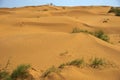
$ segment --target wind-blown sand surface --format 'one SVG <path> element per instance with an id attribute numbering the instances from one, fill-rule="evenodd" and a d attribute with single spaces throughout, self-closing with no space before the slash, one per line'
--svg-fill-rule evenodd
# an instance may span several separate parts
<path id="1" fill-rule="evenodd" d="M 116 64 L 118 68 L 106 68 L 102 70 L 91 69 L 87 68 L 81 69 L 74 67 L 66 67 L 62 70 L 61 74 L 63 78 L 58 77 L 58 75 L 52 73 L 52 77 L 49 77 L 45 80 L 120 80 L 120 68 L 119 70 L 120 61 L 120 17 L 115 16 L 108 13 L 108 11 L 112 8 L 108 6 L 90 6 L 86 7 L 82 6 L 74 7 L 68 7 L 46 6 L 38 6 L 36 7 L 30 7 L 16 8 L 8 9 L 6 8 L 0 9 L 0 62 L 1 66 L 5 65 L 8 59 L 10 59 L 10 69 L 14 69 L 17 65 L 22 64 L 31 64 L 37 71 L 45 70 L 53 65 L 57 66 L 68 61 L 73 60 L 79 58 L 89 59 L 93 57 L 97 57 L 104 58 Z M 102 30 L 107 34 L 110 36 L 110 43 L 106 42 L 95 37 L 89 34 L 81 33 L 71 33 L 73 29 L 73 28 L 77 27 L 84 30 L 94 31 L 95 30 Z M 107 19 L 107 24 L 102 22 Z M 62 53 L 66 53 L 67 51 L 67 54 L 60 56 Z M 38 73 L 42 74 L 42 71 Z"/>

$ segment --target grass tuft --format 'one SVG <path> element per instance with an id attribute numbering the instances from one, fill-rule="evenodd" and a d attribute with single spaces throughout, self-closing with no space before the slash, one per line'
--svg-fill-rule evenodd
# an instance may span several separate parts
<path id="1" fill-rule="evenodd" d="M 84 61 L 83 59 L 78 59 L 74 60 L 70 62 L 67 63 L 67 65 L 70 65 L 79 67 L 83 65 Z"/>
<path id="2" fill-rule="evenodd" d="M 94 33 L 93 35 L 100 39 L 105 40 L 103 41 L 109 42 L 109 38 L 110 39 L 103 31 L 100 30 L 95 32 Z"/>
<path id="3" fill-rule="evenodd" d="M 15 80 L 18 79 L 24 79 L 28 77 L 29 75 L 28 69 L 32 66 L 23 64 L 21 65 L 20 65 L 14 70 L 13 71 L 11 75 L 11 78 Z"/>
<path id="4" fill-rule="evenodd" d="M 72 66 L 81 67 L 84 63 L 84 59 L 77 59 L 73 60 L 69 62 L 61 64 L 58 68 L 61 68 L 62 69 L 66 66 Z"/>
<path id="5" fill-rule="evenodd" d="M 113 12 L 111 13 L 115 13 L 116 16 L 120 16 L 120 8 L 118 7 L 112 7 L 109 12 L 109 13 Z"/>
<path id="6" fill-rule="evenodd" d="M 100 68 L 100 67 L 105 65 L 106 63 L 104 59 L 100 58 L 93 58 L 95 59 L 91 59 L 90 67 L 91 66 L 93 68 Z"/>

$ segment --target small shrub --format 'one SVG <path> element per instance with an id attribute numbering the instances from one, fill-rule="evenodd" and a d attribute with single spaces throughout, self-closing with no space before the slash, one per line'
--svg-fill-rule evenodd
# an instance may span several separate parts
<path id="1" fill-rule="evenodd" d="M 105 65 L 106 64 L 104 60 L 100 58 L 95 58 L 91 60 L 90 66 L 93 68 L 100 68 L 100 67 Z"/>
<path id="2" fill-rule="evenodd" d="M 57 68 L 53 66 L 51 67 L 44 72 L 41 77 L 42 78 L 43 78 L 47 77 L 50 73 L 55 72 L 55 73 L 59 73 L 60 70 Z"/>
<path id="3" fill-rule="evenodd" d="M 95 31 L 93 35 L 96 36 L 96 37 L 108 42 L 110 38 L 102 31 L 96 31 L 96 33 Z"/>
<path id="4" fill-rule="evenodd" d="M 79 32 L 87 33 L 91 34 L 92 33 L 87 30 L 83 30 L 76 27 L 74 28 L 73 29 L 72 33 L 81 33 Z"/>
<path id="5" fill-rule="evenodd" d="M 84 64 L 84 60 L 82 59 L 78 59 L 74 60 L 70 62 L 69 62 L 65 65 L 71 65 L 79 67 L 82 66 L 83 62 Z"/>
<path id="6" fill-rule="evenodd" d="M 111 12 L 115 13 L 116 16 L 120 16 L 120 8 L 116 7 L 112 7 L 110 11 L 108 12 L 111 13 Z"/>
<path id="7" fill-rule="evenodd" d="M 29 73 L 28 70 L 30 67 L 30 65 L 23 65 L 25 64 L 19 66 L 14 70 L 13 71 L 11 75 L 11 78 L 14 80 L 19 79 L 17 78 L 21 79 L 24 79 L 28 77 L 29 77 Z"/>
<path id="8" fill-rule="evenodd" d="M 75 60 L 65 63 L 62 64 L 57 67 L 61 69 L 62 69 L 66 66 L 72 66 L 70 65 L 80 67 L 84 64 L 84 60 L 82 59 L 75 59 Z"/>

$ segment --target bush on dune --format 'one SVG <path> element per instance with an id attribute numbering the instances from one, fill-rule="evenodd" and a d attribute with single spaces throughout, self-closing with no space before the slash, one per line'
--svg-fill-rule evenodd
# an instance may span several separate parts
<path id="1" fill-rule="evenodd" d="M 93 58 L 95 59 L 91 59 L 90 66 L 93 68 L 100 68 L 100 67 L 105 65 L 106 63 L 104 59 L 100 58 Z"/>
<path id="2" fill-rule="evenodd" d="M 104 32 L 100 30 L 101 31 L 97 31 L 93 33 L 93 35 L 100 39 L 105 40 L 103 41 L 109 42 L 109 38 L 110 39 Z"/>
<path id="3" fill-rule="evenodd" d="M 109 12 L 109 13 L 113 12 L 111 13 L 115 13 L 116 16 L 120 16 L 120 8 L 118 7 L 112 7 Z"/>
<path id="4" fill-rule="evenodd" d="M 76 59 L 69 62 L 65 63 L 64 63 L 58 66 L 60 67 L 57 67 L 62 69 L 66 66 L 72 66 L 81 67 L 84 63 L 84 59 Z"/>
<path id="5" fill-rule="evenodd" d="M 33 76 L 30 74 L 29 75 L 29 70 L 31 66 L 30 65 L 22 64 L 23 65 L 19 65 L 15 70 L 14 69 L 10 75 L 10 72 L 6 71 L 5 69 L 1 70 L 0 71 L 0 80 L 34 80 Z"/>
<path id="6" fill-rule="evenodd" d="M 107 35 L 101 30 L 93 32 L 87 31 L 89 30 L 82 30 L 78 28 L 75 27 L 75 29 L 74 27 L 72 33 L 80 33 L 80 32 L 89 34 L 93 35 L 98 38 L 107 42 L 109 42 L 110 39 L 108 35 Z"/>
<path id="7" fill-rule="evenodd" d="M 28 71 L 28 70 L 30 67 L 30 65 L 21 64 L 23 65 L 19 65 L 15 70 L 14 69 L 11 75 L 11 77 L 13 80 L 22 79 L 23 80 L 31 76 Z"/>
<path id="8" fill-rule="evenodd" d="M 67 63 L 67 65 L 77 66 L 78 67 L 82 66 L 83 63 L 84 65 L 84 60 L 82 59 L 76 59 L 72 61 Z"/>

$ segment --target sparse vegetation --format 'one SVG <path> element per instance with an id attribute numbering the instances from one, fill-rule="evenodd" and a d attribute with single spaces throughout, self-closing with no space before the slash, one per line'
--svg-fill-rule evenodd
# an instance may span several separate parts
<path id="1" fill-rule="evenodd" d="M 43 78 L 47 77 L 50 73 L 54 72 L 55 73 L 59 73 L 60 71 L 60 69 L 62 69 L 66 66 L 74 66 L 79 67 L 83 65 L 84 61 L 83 59 L 75 59 L 75 60 L 68 62 L 64 64 L 61 64 L 60 67 L 59 65 L 57 69 L 55 66 L 53 66 L 48 69 L 42 74 L 41 78 Z"/>
<path id="2" fill-rule="evenodd" d="M 76 59 L 71 61 L 60 65 L 58 68 L 62 68 L 61 69 L 65 67 L 66 66 L 72 66 L 81 67 L 84 63 L 84 59 Z"/>
<path id="3" fill-rule="evenodd" d="M 92 58 L 91 60 L 90 58 L 90 63 L 85 63 L 85 62 L 84 59 L 76 59 L 74 60 L 60 65 L 58 68 L 62 69 L 66 66 L 72 66 L 70 65 L 78 67 L 83 67 L 87 65 L 90 65 L 90 67 L 94 68 L 98 68 L 102 67 L 106 65 L 110 65 L 108 64 L 107 63 L 104 59 L 100 58 Z M 87 64 L 85 65 L 83 64 Z"/>
<path id="4" fill-rule="evenodd" d="M 74 28 L 73 29 L 72 33 L 81 33 L 79 32 L 87 33 L 91 34 L 92 33 L 86 30 L 83 30 L 76 27 Z"/>
<path id="5" fill-rule="evenodd" d="M 78 28 L 75 27 L 72 32 L 73 33 L 80 33 L 81 32 L 93 35 L 98 38 L 103 40 L 107 42 L 109 42 L 110 39 L 108 35 L 107 35 L 101 30 L 93 32 L 88 31 L 86 30 L 82 30 Z"/>
<path id="6" fill-rule="evenodd" d="M 66 66 L 74 66 L 79 68 L 80 67 L 83 65 L 83 68 L 84 66 L 88 67 L 89 66 L 85 66 L 88 65 L 91 65 L 89 67 L 90 67 L 94 69 L 98 69 L 108 64 L 106 62 L 104 59 L 100 58 L 92 58 L 90 61 L 90 63 L 85 63 L 85 62 L 84 59 L 76 59 L 66 63 L 64 63 L 59 66 L 57 67 L 59 68 L 57 68 L 53 66 L 48 69 L 42 74 L 41 78 L 43 78 L 43 79 L 49 75 L 49 74 L 54 73 L 60 74 L 60 71 Z M 87 64 L 85 65 L 84 64 Z"/>
<path id="7" fill-rule="evenodd" d="M 110 11 L 109 12 L 109 13 L 113 12 L 111 13 L 115 13 L 116 16 L 120 16 L 120 8 L 118 7 L 112 7 Z"/>
<path id="8" fill-rule="evenodd" d="M 41 78 L 45 78 L 46 77 L 51 73 L 53 72 L 58 73 L 60 72 L 60 70 L 54 66 L 53 66 L 49 68 L 42 74 Z"/>
<path id="9" fill-rule="evenodd" d="M 30 67 L 30 65 L 28 65 L 22 64 L 24 65 L 20 65 L 14 70 L 13 71 L 10 75 L 10 72 L 9 72 L 4 69 L 0 70 L 0 80 L 33 80 L 35 79 L 31 76 L 33 75 L 30 75 L 28 70 Z"/>
<path id="10" fill-rule="evenodd" d="M 70 62 L 69 62 L 65 65 L 70 65 L 79 67 L 83 65 L 84 64 L 84 60 L 82 59 L 77 59 L 75 60 L 74 60 Z"/>
<path id="11" fill-rule="evenodd" d="M 101 39 L 108 42 L 110 38 L 102 31 L 101 30 L 99 31 L 94 32 L 94 34 L 93 35 L 100 39 Z"/>
<path id="12" fill-rule="evenodd" d="M 104 59 L 100 58 L 93 58 L 95 59 L 91 59 L 90 66 L 93 68 L 100 68 L 100 67 L 105 65 L 106 63 Z"/>
<path id="13" fill-rule="evenodd" d="M 45 78 L 52 73 L 57 73 L 55 74 L 62 75 L 60 73 L 62 69 L 66 66 L 74 66 L 79 68 L 80 67 L 86 67 L 84 66 L 89 67 L 90 67 L 94 69 L 98 69 L 107 65 L 108 65 L 109 67 L 113 65 L 109 62 L 109 63 L 105 60 L 101 58 L 94 58 L 90 59 L 90 63 L 85 63 L 84 59 L 82 58 L 80 59 L 76 59 L 66 63 L 62 64 L 61 65 L 57 67 L 53 66 L 44 71 L 40 78 L 44 80 L 44 78 Z M 11 74 L 8 72 L 4 70 L 0 70 L 0 80 L 34 80 L 34 79 L 32 75 L 30 75 L 29 70 L 31 66 L 29 65 L 21 64 L 23 65 L 20 65 L 14 70 L 13 71 Z M 87 65 L 84 65 L 85 64 Z M 88 65 L 90 66 L 87 66 Z"/>
<path id="14" fill-rule="evenodd" d="M 19 66 L 14 70 L 13 71 L 11 75 L 11 77 L 13 80 L 22 79 L 22 80 L 28 77 L 29 77 L 29 73 L 28 70 L 30 67 L 30 65 L 23 65 L 25 64 Z"/>

